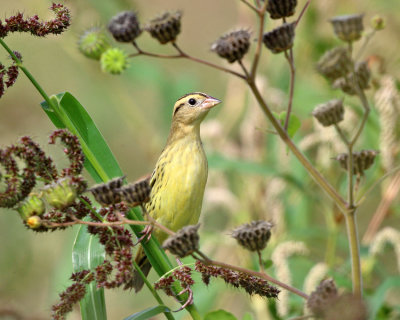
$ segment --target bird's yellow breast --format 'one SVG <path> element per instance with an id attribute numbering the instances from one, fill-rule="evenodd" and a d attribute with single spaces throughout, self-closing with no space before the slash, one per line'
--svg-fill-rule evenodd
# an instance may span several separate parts
<path id="1" fill-rule="evenodd" d="M 183 139 L 180 139 L 172 144 L 166 146 L 157 163 L 152 178 L 151 184 L 153 184 L 150 196 L 150 201 L 146 204 L 146 209 L 154 219 L 174 231 L 176 231 L 186 225 L 197 223 L 201 210 L 208 170 L 207 161 L 200 139 L 197 135 L 190 135 Z M 167 235 L 156 230 L 156 236 L 159 241 L 163 241 Z"/>

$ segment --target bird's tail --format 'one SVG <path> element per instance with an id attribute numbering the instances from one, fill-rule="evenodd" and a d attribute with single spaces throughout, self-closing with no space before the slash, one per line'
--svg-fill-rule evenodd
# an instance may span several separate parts
<path id="1" fill-rule="evenodd" d="M 152 267 L 149 261 L 146 256 L 142 246 L 140 246 L 136 255 L 135 260 L 135 261 L 138 265 L 145 276 L 147 277 Z M 143 279 L 138 272 L 138 271 L 134 270 L 131 286 L 135 291 L 135 292 L 139 292 L 142 288 L 144 284 L 144 280 Z"/>

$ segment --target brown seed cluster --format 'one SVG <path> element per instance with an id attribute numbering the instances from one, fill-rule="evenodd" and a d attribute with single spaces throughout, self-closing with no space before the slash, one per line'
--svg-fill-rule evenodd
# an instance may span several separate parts
<path id="1" fill-rule="evenodd" d="M 266 47 L 273 53 L 279 53 L 288 50 L 293 47 L 294 38 L 295 34 L 295 29 L 296 23 L 284 23 L 278 27 L 268 32 L 263 35 L 263 41 Z"/>
<path id="2" fill-rule="evenodd" d="M 346 93 L 350 95 L 355 95 L 358 89 L 364 90 L 369 88 L 369 83 L 371 75 L 368 65 L 366 61 L 362 62 L 355 63 L 355 68 L 354 72 L 350 73 L 344 77 L 341 77 L 335 80 L 332 86 L 335 89 L 339 89 Z"/>
<path id="3" fill-rule="evenodd" d="M 295 9 L 297 5 L 297 0 L 268 0 L 267 9 L 265 9 L 269 12 L 271 19 L 279 19 L 291 16 L 295 13 Z"/>
<path id="4" fill-rule="evenodd" d="M 136 13 L 131 11 L 123 11 L 118 14 L 112 18 L 108 25 L 108 29 L 116 41 L 123 42 L 132 42 L 140 35 L 142 31 L 139 24 Z"/>
<path id="5" fill-rule="evenodd" d="M 335 34 L 342 40 L 346 42 L 350 42 L 355 41 L 361 38 L 363 29 L 364 29 L 363 24 L 363 14 L 356 14 L 352 15 L 347 15 L 339 16 L 335 17 L 330 20 L 333 26 Z"/>
<path id="6" fill-rule="evenodd" d="M 341 77 L 347 76 L 352 70 L 352 62 L 347 49 L 342 47 L 337 47 L 326 52 L 320 59 L 317 64 L 317 70 L 325 77 L 329 80 L 333 81 Z"/>
<path id="7" fill-rule="evenodd" d="M 163 248 L 169 250 L 173 254 L 181 258 L 189 255 L 199 248 L 199 238 L 198 231 L 200 224 L 192 225 L 186 226 L 179 230 L 174 236 L 170 236 L 167 240 L 165 240 L 163 244 Z"/>
<path id="8" fill-rule="evenodd" d="M 125 177 L 116 177 L 105 183 L 95 185 L 87 190 L 92 193 L 96 200 L 96 201 L 105 206 L 118 203 L 122 201 L 120 190 L 121 186 L 122 188 L 123 181 Z"/>
<path id="9" fill-rule="evenodd" d="M 122 199 L 131 206 L 136 206 L 149 201 L 150 194 L 151 190 L 150 181 L 151 177 L 148 176 L 135 182 L 129 184 L 120 188 L 118 192 L 122 195 Z"/>
<path id="10" fill-rule="evenodd" d="M 266 246 L 271 235 L 271 229 L 274 225 L 270 222 L 262 221 L 254 221 L 249 224 L 245 224 L 240 226 L 232 231 L 232 237 L 236 239 L 240 245 L 248 250 L 253 251 L 259 251 L 263 250 Z"/>
<path id="11" fill-rule="evenodd" d="M 343 99 L 335 99 L 319 105 L 313 110 L 312 114 L 322 125 L 326 127 L 331 125 L 336 124 L 343 120 L 344 114 Z"/>
<path id="12" fill-rule="evenodd" d="M 353 167 L 354 175 L 364 175 L 364 171 L 370 168 L 373 164 L 376 157 L 379 153 L 379 151 L 375 150 L 362 150 L 359 152 L 353 152 Z M 348 170 L 348 155 L 347 153 L 343 153 L 338 155 L 335 159 L 339 162 L 340 166 L 345 170 Z"/>
<path id="13" fill-rule="evenodd" d="M 174 12 L 166 12 L 159 16 L 151 20 L 145 28 L 145 30 L 149 32 L 152 37 L 158 40 L 161 44 L 165 44 L 169 42 L 174 42 L 179 34 L 181 30 L 181 17 L 182 15 L 180 11 Z"/>
<path id="14" fill-rule="evenodd" d="M 211 50 L 217 53 L 221 57 L 225 59 L 230 63 L 237 61 L 242 59 L 245 54 L 247 53 L 250 46 L 250 39 L 251 35 L 249 31 L 244 29 L 240 29 L 242 30 L 233 31 L 226 34 L 222 36 L 215 42 L 211 45 Z"/>

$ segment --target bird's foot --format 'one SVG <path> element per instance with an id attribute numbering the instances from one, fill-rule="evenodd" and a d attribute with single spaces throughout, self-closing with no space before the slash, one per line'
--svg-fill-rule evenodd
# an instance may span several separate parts
<path id="1" fill-rule="evenodd" d="M 187 293 L 189 294 L 189 296 L 185 303 L 177 310 L 173 311 L 174 312 L 178 312 L 184 309 L 185 308 L 189 305 L 193 304 L 193 293 L 192 289 L 188 286 L 180 292 L 179 291 L 178 296 L 182 294 Z"/>
<path id="2" fill-rule="evenodd" d="M 151 238 L 154 227 L 152 224 L 148 224 L 150 225 L 146 225 L 146 227 L 141 232 L 142 236 L 139 238 L 138 239 L 135 245 L 139 244 L 139 243 L 145 239 L 147 243 Z"/>

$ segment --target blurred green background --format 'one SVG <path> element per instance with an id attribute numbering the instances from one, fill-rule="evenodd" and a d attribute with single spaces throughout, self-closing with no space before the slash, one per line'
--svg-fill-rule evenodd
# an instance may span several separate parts
<path id="1" fill-rule="evenodd" d="M 88 27 L 103 25 L 118 11 L 130 9 L 137 10 L 142 23 L 167 10 L 181 9 L 183 13 L 182 32 L 177 41 L 185 51 L 193 56 L 229 66 L 210 51 L 210 46 L 221 34 L 238 27 L 258 30 L 254 14 L 239 1 L 229 0 L 209 1 L 160 0 L 146 1 L 115 0 L 111 1 L 71 0 L 65 3 L 72 11 L 72 25 L 64 34 L 40 39 L 24 34 L 12 34 L 5 39 L 8 45 L 22 54 L 24 63 L 49 95 L 69 91 L 84 105 L 102 132 L 130 181 L 151 172 L 168 135 L 172 106 L 178 97 L 192 91 L 202 91 L 221 99 L 224 103 L 210 113 L 203 126 L 203 140 L 210 164 L 210 174 L 205 198 L 201 232 L 203 250 L 217 259 L 256 269 L 256 259 L 237 246 L 229 236 L 230 230 L 239 224 L 256 219 L 272 219 L 276 224 L 276 234 L 263 256 L 268 260 L 278 244 L 290 240 L 303 241 L 310 252 L 306 255 L 292 258 L 290 263 L 293 284 L 302 289 L 305 276 L 316 263 L 325 261 L 340 286 L 349 289 L 351 285 L 345 227 L 340 215 L 275 135 L 267 133 L 270 127 L 243 82 L 228 75 L 190 61 L 142 57 L 132 58 L 130 67 L 121 77 L 102 73 L 97 62 L 86 59 L 77 49 L 77 37 Z M 297 75 L 293 110 L 303 124 L 295 139 L 317 166 L 342 193 L 346 191 L 345 175 L 331 158 L 345 149 L 331 131 L 315 127 L 310 114 L 315 105 L 343 95 L 330 89 L 328 83 L 315 72 L 315 63 L 324 51 L 341 43 L 334 36 L 328 19 L 336 15 L 351 13 L 365 13 L 364 22 L 367 30 L 371 19 L 376 13 L 385 17 L 387 27 L 372 39 L 362 57 L 371 59 L 376 83 L 387 73 L 398 79 L 400 75 L 399 41 L 400 23 L 398 16 L 400 4 L 399 0 L 311 1 L 310 7 L 298 28 L 294 47 Z M 0 209 L 0 310 L 14 310 L 30 319 L 47 319 L 59 293 L 67 287 L 71 268 L 71 250 L 76 229 L 46 234 L 36 234 L 25 229 L 16 211 Z M 46 145 L 47 138 L 54 128 L 39 106 L 42 99 L 25 76 L 21 75 L 17 82 L 0 100 L 0 147 L 15 143 L 21 135 L 29 135 L 39 142 L 61 164 L 65 162 L 60 151 Z M 259 320 L 266 310 L 266 302 L 226 287 L 217 280 L 208 288 L 196 286 L 195 301 L 203 311 L 225 308 L 240 318 L 246 312 L 252 312 Z M 289 75 L 287 64 L 282 55 L 273 55 L 265 50 L 261 59 L 258 82 L 266 99 L 276 112 L 286 107 Z M 120 319 L 155 303 L 145 291 L 138 295 L 120 290 L 106 291 L 109 319 Z M 28 0 L 2 1 L 1 19 L 20 11 L 27 15 L 37 14 L 44 19 L 51 18 L 50 1 Z M 366 290 L 371 293 L 389 276 L 399 275 L 392 251 L 386 250 L 365 281 Z M 361 238 L 385 191 L 379 185 L 360 208 L 358 220 Z M 379 149 L 380 120 L 378 112 L 373 109 L 365 131 L 357 147 Z M 145 32 L 137 41 L 142 48 L 157 53 L 174 53 L 172 48 L 161 46 Z M 386 169 L 378 161 L 363 180 L 360 192 L 384 174 Z M 399 229 L 399 201 L 395 199 L 384 225 Z M 353 109 L 347 128 L 353 128 L 361 109 L 356 98 L 345 101 Z M 290 312 L 302 310 L 301 301 L 295 298 L 290 300 Z M 0 49 L 0 62 L 8 62 L 6 51 Z M 367 93 L 373 105 L 376 88 Z M 253 52 L 253 47 L 244 63 L 249 66 Z M 268 20 L 267 30 L 279 23 Z M 75 311 L 69 319 L 79 319 L 79 312 Z M 298 13 L 306 1 L 299 0 Z M 129 52 L 135 51 L 126 44 L 122 47 Z M 365 256 L 369 248 L 363 246 L 362 251 Z M 186 316 L 182 311 L 177 317 Z"/>

